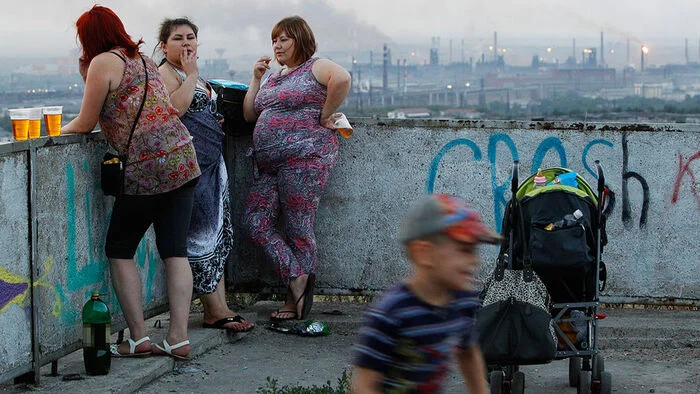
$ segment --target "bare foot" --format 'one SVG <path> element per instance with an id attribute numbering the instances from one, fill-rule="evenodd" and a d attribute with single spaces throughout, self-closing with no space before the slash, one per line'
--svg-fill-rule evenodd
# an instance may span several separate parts
<path id="1" fill-rule="evenodd" d="M 285 303 L 285 304 L 276 311 L 271 314 L 271 318 L 275 320 L 289 320 L 299 318 L 302 313 L 304 303 L 303 294 L 307 284 L 308 278 L 308 274 L 305 274 L 298 277 L 291 279 L 288 287 L 289 291 L 288 298 Z M 290 294 L 292 299 L 289 299 Z"/>
<path id="2" fill-rule="evenodd" d="M 171 349 L 171 354 L 176 357 L 183 358 L 188 358 L 190 351 L 190 345 L 186 344 L 176 348 Z M 152 348 L 152 354 L 160 356 L 165 356 L 170 355 L 164 351 L 159 349 L 155 345 Z M 186 340 L 174 340 L 168 337 L 166 340 L 168 344 L 172 347 Z M 164 343 L 161 343 L 160 346 L 165 349 L 167 349 Z"/>
<path id="3" fill-rule="evenodd" d="M 151 352 L 152 350 L 151 341 L 146 341 L 135 347 L 134 354 L 145 353 Z M 128 341 L 122 341 L 118 346 L 118 352 L 122 355 L 129 355 L 130 349 L 130 345 Z"/>
<path id="4" fill-rule="evenodd" d="M 235 331 L 247 331 L 255 327 L 255 324 L 239 315 L 236 312 L 229 310 L 229 312 L 223 315 L 216 315 L 218 316 L 209 315 L 205 313 L 204 324 L 209 326 L 211 328 L 216 328 L 227 329 Z M 217 322 L 224 319 L 228 319 L 232 320 L 220 325 L 217 325 Z"/>
<path id="5" fill-rule="evenodd" d="M 295 309 L 295 305 L 292 301 L 287 301 L 284 305 L 270 315 L 273 320 L 287 320 L 296 319 L 298 315 Z"/>

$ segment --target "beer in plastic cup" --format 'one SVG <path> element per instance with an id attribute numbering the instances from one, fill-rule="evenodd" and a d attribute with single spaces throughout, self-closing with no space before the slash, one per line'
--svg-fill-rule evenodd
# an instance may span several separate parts
<path id="1" fill-rule="evenodd" d="M 353 134 L 353 129 L 345 115 L 342 113 L 333 113 L 334 123 L 338 131 L 343 137 L 348 138 Z"/>
<path id="2" fill-rule="evenodd" d="M 28 139 L 29 119 L 29 111 L 26 109 L 10 109 L 8 111 L 11 121 L 12 128 L 13 134 L 14 139 L 19 141 Z"/>
<path id="3" fill-rule="evenodd" d="M 59 136 L 61 127 L 62 117 L 62 106 L 53 106 L 51 107 L 43 107 L 43 111 L 44 119 L 48 136 Z"/>
<path id="4" fill-rule="evenodd" d="M 31 138 L 37 138 L 40 136 L 41 124 L 42 112 L 42 108 L 32 108 L 28 110 L 29 114 L 29 118 L 28 137 Z"/>

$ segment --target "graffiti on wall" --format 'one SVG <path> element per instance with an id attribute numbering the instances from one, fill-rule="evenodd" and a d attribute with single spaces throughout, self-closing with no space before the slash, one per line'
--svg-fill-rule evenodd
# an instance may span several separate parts
<path id="1" fill-rule="evenodd" d="M 678 152 L 679 169 L 675 178 L 672 199 L 673 204 L 677 203 L 682 182 L 685 177 L 687 177 L 690 183 L 690 188 L 691 192 L 695 198 L 699 208 L 700 208 L 700 194 L 698 191 L 698 185 L 695 177 L 690 165 L 693 161 L 700 159 L 700 151 L 699 151 L 686 160 L 680 152 Z"/>
<path id="2" fill-rule="evenodd" d="M 643 229 L 646 225 L 649 205 L 649 187 L 647 181 L 638 173 L 634 171 L 630 171 L 628 162 L 629 160 L 628 135 L 627 131 L 624 131 L 622 137 L 622 149 L 623 153 L 622 172 L 622 221 L 625 228 L 630 229 L 633 225 L 629 195 L 628 184 L 629 179 L 633 179 L 637 180 L 642 188 L 643 196 L 642 203 L 642 207 L 639 220 L 639 227 Z"/>
<path id="3" fill-rule="evenodd" d="M 0 315 L 12 304 L 26 309 L 31 307 L 31 288 L 41 287 L 49 290 L 51 296 L 50 313 L 68 327 L 78 321 L 83 302 L 93 290 L 98 290 L 108 298 L 116 300 L 115 295 L 108 282 L 109 263 L 103 252 L 107 229 L 111 212 L 107 214 L 103 227 L 93 225 L 97 220 L 93 217 L 95 198 L 103 198 L 97 181 L 93 187 L 83 188 L 76 186 L 76 171 L 69 161 L 65 170 L 65 213 L 66 235 L 56 242 L 66 242 L 66 256 L 59 259 L 65 262 L 65 273 L 52 271 L 54 267 L 54 255 L 45 257 L 42 265 L 36 271 L 40 276 L 33 280 L 11 272 L 0 267 Z M 144 291 L 144 299 L 148 302 L 153 300 L 153 283 L 158 275 L 158 255 L 150 249 L 146 241 L 142 240 L 136 251 L 135 260 L 142 272 L 142 287 Z M 88 162 L 84 160 L 79 177 L 90 177 Z M 113 302 L 113 311 L 119 311 L 119 303 Z M 80 227 L 84 221 L 86 234 L 82 234 Z M 49 305 L 46 300 L 40 300 L 42 305 Z M 94 240 L 99 240 L 100 245 L 94 245 Z M 88 242 L 80 246 L 79 242 Z"/>
<path id="4" fill-rule="evenodd" d="M 516 145 L 510 136 L 504 133 L 500 133 L 489 136 L 487 156 L 490 168 L 491 184 L 493 200 L 493 209 L 497 230 L 501 230 L 504 210 L 508 202 L 506 198 L 510 192 L 511 173 L 503 182 L 499 182 L 496 163 L 499 145 L 504 145 L 511 161 L 520 160 L 520 156 Z M 621 217 L 624 227 L 628 229 L 633 228 L 635 221 L 633 217 L 630 193 L 628 184 L 631 179 L 638 182 L 641 188 L 641 209 L 639 213 L 638 225 L 641 230 L 646 227 L 650 202 L 649 185 L 645 178 L 639 173 L 630 168 L 629 161 L 630 154 L 627 132 L 623 132 L 621 144 L 622 149 L 621 188 L 622 210 Z M 426 180 L 426 193 L 433 193 L 438 171 L 441 162 L 447 153 L 459 146 L 466 146 L 471 150 L 472 154 L 471 160 L 478 162 L 482 160 L 482 152 L 478 145 L 469 139 L 461 138 L 451 141 L 444 145 L 433 157 Z M 534 152 L 531 163 L 530 173 L 536 172 L 542 165 L 547 155 L 554 154 L 559 166 L 568 168 L 569 164 L 567 153 L 561 140 L 556 137 L 546 137 L 538 146 Z M 685 178 L 690 184 L 690 189 L 700 208 L 700 193 L 698 189 L 696 179 L 690 165 L 694 161 L 700 159 L 700 151 L 685 159 L 679 151 L 678 157 L 679 167 L 673 187 L 673 194 L 671 200 L 673 204 L 677 202 L 682 182 Z M 592 148 L 600 146 L 612 149 L 615 145 L 611 141 L 604 139 L 596 139 L 589 142 L 582 151 L 580 161 L 582 166 L 588 174 L 597 180 L 597 174 L 591 164 L 594 160 L 589 157 Z"/>
<path id="5" fill-rule="evenodd" d="M 510 173 L 506 180 L 499 183 L 497 171 L 497 149 L 500 144 L 505 145 L 510 156 L 509 161 L 520 161 L 519 153 L 516 145 L 510 136 L 504 133 L 499 133 L 489 136 L 487 152 L 490 169 L 491 184 L 493 199 L 493 207 L 497 230 L 501 231 L 504 210 L 508 202 L 506 198 L 509 194 L 512 177 Z M 426 183 L 426 192 L 431 193 L 433 192 L 439 166 L 446 153 L 458 146 L 468 146 L 472 151 L 474 161 L 481 161 L 482 153 L 477 144 L 467 139 L 461 138 L 449 142 L 435 155 L 431 163 Z M 561 167 L 568 167 L 569 162 L 562 141 L 556 137 L 548 137 L 539 144 L 533 155 L 530 172 L 534 173 L 540 168 L 549 152 L 554 152 Z M 587 144 L 582 153 L 581 160 L 584 169 L 597 179 L 597 175 L 589 164 L 588 156 L 591 148 L 597 145 L 601 145 L 612 148 L 614 143 L 603 139 L 596 139 Z"/>
<path id="6" fill-rule="evenodd" d="M 65 190 L 66 206 L 67 243 L 66 290 L 67 294 L 62 295 L 66 298 L 77 292 L 81 293 L 80 299 L 87 299 L 92 290 L 97 290 L 104 294 L 110 294 L 110 298 L 116 300 L 115 293 L 107 281 L 107 273 L 109 269 L 109 263 L 104 253 L 104 244 L 108 227 L 110 220 L 111 210 L 107 215 L 103 226 L 96 237 L 94 233 L 92 213 L 94 209 L 93 205 L 96 198 L 102 198 L 102 192 L 98 183 L 91 188 L 86 188 L 82 194 L 78 193 L 75 184 L 75 171 L 70 161 L 66 166 L 66 186 Z M 157 266 L 158 256 L 149 249 L 146 241 L 142 239 L 136 251 L 135 260 L 139 268 L 147 272 L 142 276 L 142 287 L 145 291 L 144 300 L 152 300 L 152 284 L 157 275 Z M 85 240 L 88 244 L 85 249 L 79 249 L 78 240 L 78 214 L 84 214 L 85 223 L 88 223 Z M 82 305 L 74 305 L 67 303 L 73 307 L 65 309 L 66 314 L 62 317 L 66 324 L 76 321 Z M 86 159 L 82 166 L 83 176 L 89 176 L 89 167 Z M 79 212 L 75 209 L 80 198 L 85 209 Z M 118 311 L 119 304 L 115 302 L 111 304 L 114 311 Z M 92 242 L 96 239 L 100 241 L 99 247 L 95 248 Z M 79 254 L 80 250 L 89 250 L 88 254 Z"/>
<path id="7" fill-rule="evenodd" d="M 4 312 L 10 305 L 15 305 L 25 309 L 31 307 L 30 293 L 29 295 L 30 286 L 47 288 L 54 294 L 54 298 L 51 310 L 53 315 L 58 318 L 62 311 L 62 304 L 56 287 L 47 282 L 47 276 L 54 264 L 53 259 L 49 257 L 43 262 L 43 270 L 44 274 L 32 283 L 31 278 L 26 278 L 8 271 L 0 267 L 0 313 Z"/>

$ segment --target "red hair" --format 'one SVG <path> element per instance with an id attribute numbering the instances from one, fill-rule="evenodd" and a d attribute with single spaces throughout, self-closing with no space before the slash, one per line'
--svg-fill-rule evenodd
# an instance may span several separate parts
<path id="1" fill-rule="evenodd" d="M 115 48 L 124 48 L 127 55 L 131 58 L 135 57 L 140 45 L 145 42 L 141 39 L 135 43 L 127 33 L 121 20 L 112 10 L 106 7 L 95 5 L 88 11 L 82 14 L 76 23 L 78 38 L 81 44 L 83 53 L 79 60 L 81 65 L 88 66 L 93 58 L 101 53 L 106 52 Z"/>

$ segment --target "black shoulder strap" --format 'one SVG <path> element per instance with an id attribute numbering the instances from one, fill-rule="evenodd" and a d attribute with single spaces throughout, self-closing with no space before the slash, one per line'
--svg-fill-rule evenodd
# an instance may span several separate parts
<path id="1" fill-rule="evenodd" d="M 129 150 L 131 143 L 132 137 L 143 109 L 147 97 L 147 93 L 149 85 L 148 71 L 147 66 L 145 60 L 141 54 L 139 54 L 140 57 L 144 66 L 145 78 L 144 94 L 138 111 L 134 120 L 126 147 L 122 160 L 125 171 L 128 162 Z M 122 178 L 122 190 L 124 186 L 124 178 Z"/>
<path id="2" fill-rule="evenodd" d="M 121 55 L 115 52 L 110 51 L 110 53 L 111 53 L 118 57 L 125 63 L 126 63 L 126 59 Z"/>

